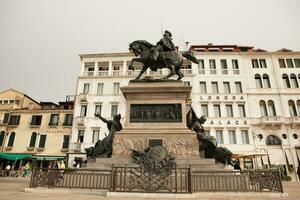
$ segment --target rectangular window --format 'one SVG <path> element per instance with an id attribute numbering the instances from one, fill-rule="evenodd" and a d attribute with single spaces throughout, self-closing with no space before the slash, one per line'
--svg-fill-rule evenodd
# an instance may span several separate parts
<path id="1" fill-rule="evenodd" d="M 217 144 L 223 144 L 224 143 L 223 138 L 223 134 L 222 130 L 216 130 L 216 136 Z"/>
<path id="2" fill-rule="evenodd" d="M 88 94 L 89 93 L 90 83 L 84 83 L 83 92 L 83 94 Z"/>
<path id="3" fill-rule="evenodd" d="M 96 113 L 101 115 L 102 105 L 100 104 L 96 105 L 95 106 L 95 115 Z"/>
<path id="4" fill-rule="evenodd" d="M 263 68 L 267 68 L 266 61 L 265 59 L 259 59 L 260 67 Z"/>
<path id="5" fill-rule="evenodd" d="M 200 82 L 200 93 L 202 94 L 206 94 L 207 92 L 206 82 Z"/>
<path id="6" fill-rule="evenodd" d="M 38 148 L 44 148 L 45 147 L 46 139 L 47 135 L 40 135 L 39 145 Z"/>
<path id="7" fill-rule="evenodd" d="M 242 90 L 242 86 L 241 82 L 235 82 L 236 89 L 236 93 L 240 94 L 240 93 L 244 92 Z"/>
<path id="8" fill-rule="evenodd" d="M 283 59 L 278 59 L 280 68 L 286 68 L 285 60 Z"/>
<path id="9" fill-rule="evenodd" d="M 238 60 L 236 59 L 232 59 L 232 67 L 234 70 L 239 69 Z"/>
<path id="10" fill-rule="evenodd" d="M 242 143 L 245 144 L 249 144 L 249 139 L 248 130 L 243 130 L 241 131 L 242 133 Z"/>
<path id="11" fill-rule="evenodd" d="M 207 117 L 208 117 L 208 105 L 206 104 L 201 104 L 202 114 L 203 115 Z"/>
<path id="12" fill-rule="evenodd" d="M 236 140 L 236 134 L 235 130 L 229 130 L 228 134 L 229 132 L 229 143 L 232 144 L 236 144 L 237 143 Z"/>
<path id="13" fill-rule="evenodd" d="M 218 82 L 212 82 L 212 93 L 219 93 Z"/>
<path id="14" fill-rule="evenodd" d="M 10 116 L 10 113 L 5 113 L 3 119 L 3 124 L 7 124 Z"/>
<path id="15" fill-rule="evenodd" d="M 233 110 L 232 105 L 226 105 L 227 118 L 228 117 L 233 117 Z"/>
<path id="16" fill-rule="evenodd" d="M 68 149 L 69 147 L 69 140 L 70 136 L 68 135 L 63 135 L 63 140 L 62 149 Z"/>
<path id="17" fill-rule="evenodd" d="M 59 114 L 51 114 L 49 125 L 50 126 L 58 126 L 59 122 Z"/>
<path id="18" fill-rule="evenodd" d="M 220 106 L 219 104 L 215 104 L 213 105 L 214 111 L 214 116 L 217 117 L 221 117 L 221 113 Z"/>
<path id="19" fill-rule="evenodd" d="M 95 143 L 99 140 L 99 132 L 101 131 L 97 130 L 93 130 L 93 138 L 92 142 Z"/>
<path id="20" fill-rule="evenodd" d="M 64 126 L 72 126 L 73 118 L 73 114 L 66 114 L 65 117 L 64 122 Z"/>
<path id="21" fill-rule="evenodd" d="M 238 106 L 239 112 L 239 116 L 242 117 L 246 117 L 245 108 L 246 107 L 242 104 L 239 104 Z"/>
<path id="22" fill-rule="evenodd" d="M 216 74 L 216 67 L 215 60 L 214 59 L 210 59 L 209 61 L 210 71 L 211 74 Z"/>
<path id="23" fill-rule="evenodd" d="M 35 147 L 37 135 L 36 131 L 35 133 L 34 131 L 31 135 L 29 145 L 29 147 Z"/>
<path id="24" fill-rule="evenodd" d="M 259 68 L 258 59 L 252 59 L 252 67 L 255 68 Z"/>
<path id="25" fill-rule="evenodd" d="M 199 61 L 198 66 L 199 74 L 205 74 L 205 71 L 204 60 L 197 60 Z"/>
<path id="26" fill-rule="evenodd" d="M 230 84 L 230 82 L 223 82 L 224 88 L 224 93 L 227 93 L 225 94 L 231 93 Z"/>
<path id="27" fill-rule="evenodd" d="M 117 115 L 118 109 L 118 105 L 111 105 L 111 117 L 115 117 L 113 116 Z"/>
<path id="28" fill-rule="evenodd" d="M 78 135 L 77 142 L 83 143 L 84 139 L 84 130 L 78 130 Z"/>
<path id="29" fill-rule="evenodd" d="M 300 68 L 300 59 L 294 59 L 295 66 L 296 68 Z"/>
<path id="30" fill-rule="evenodd" d="M 41 125 L 42 117 L 42 115 L 33 115 L 31 121 L 31 125 Z"/>
<path id="31" fill-rule="evenodd" d="M 81 108 L 80 117 L 85 117 L 87 113 L 87 105 L 82 105 Z"/>
<path id="32" fill-rule="evenodd" d="M 104 83 L 98 83 L 97 86 L 97 95 L 102 95 L 103 93 L 103 91 Z"/>
<path id="33" fill-rule="evenodd" d="M 114 84 L 113 82 L 113 94 L 119 94 L 119 89 L 120 83 L 119 82 L 115 82 Z"/>
<path id="34" fill-rule="evenodd" d="M 289 68 L 294 68 L 293 61 L 292 59 L 286 59 L 288 69 Z"/>
<path id="35" fill-rule="evenodd" d="M 9 119 L 9 121 L 8 125 L 19 125 L 20 121 L 20 115 L 11 115 Z"/>
<path id="36" fill-rule="evenodd" d="M 223 59 L 221 59 L 221 64 L 222 74 L 228 74 L 227 60 Z"/>

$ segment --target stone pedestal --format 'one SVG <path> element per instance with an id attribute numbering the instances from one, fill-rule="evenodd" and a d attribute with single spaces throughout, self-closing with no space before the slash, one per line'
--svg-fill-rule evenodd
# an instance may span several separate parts
<path id="1" fill-rule="evenodd" d="M 128 86 L 120 88 L 126 100 L 126 120 L 122 131 L 116 133 L 113 143 L 113 158 L 123 158 L 130 157 L 131 149 L 142 151 L 149 146 L 153 146 L 158 144 L 166 147 L 169 152 L 177 158 L 199 158 L 199 145 L 195 134 L 186 127 L 187 102 L 191 91 L 191 87 L 185 85 L 180 81 L 175 81 L 170 80 L 166 81 L 157 81 L 151 82 L 135 81 L 131 81 Z"/>

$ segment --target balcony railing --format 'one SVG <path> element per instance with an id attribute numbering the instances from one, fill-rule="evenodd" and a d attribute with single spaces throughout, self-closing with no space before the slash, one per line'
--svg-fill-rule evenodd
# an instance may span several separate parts
<path id="1" fill-rule="evenodd" d="M 87 100 L 87 94 L 83 93 L 79 95 L 80 101 L 82 102 L 86 102 Z"/>
<path id="2" fill-rule="evenodd" d="M 240 74 L 240 70 L 238 69 L 234 69 L 233 72 L 233 74 Z"/>
<path id="3" fill-rule="evenodd" d="M 215 69 L 210 69 L 210 74 L 217 74 L 217 70 Z"/>
<path id="4" fill-rule="evenodd" d="M 80 117 L 78 118 L 77 119 L 77 126 L 84 126 L 84 117 Z"/>
<path id="5" fill-rule="evenodd" d="M 76 142 L 74 143 L 70 143 L 69 150 L 76 152 L 80 152 L 81 151 L 82 143 L 80 142 Z"/>
<path id="6" fill-rule="evenodd" d="M 200 74 L 205 74 L 205 69 L 199 69 L 198 72 Z"/>
<path id="7" fill-rule="evenodd" d="M 84 73 L 83 71 L 83 76 L 94 76 L 94 71 L 85 71 Z"/>
<path id="8" fill-rule="evenodd" d="M 192 73 L 192 69 L 183 69 L 181 70 L 184 75 L 191 75 Z"/>
<path id="9" fill-rule="evenodd" d="M 265 116 L 261 117 L 261 123 L 263 127 L 264 125 L 264 127 L 269 125 L 272 126 L 281 126 L 284 122 L 283 118 L 280 116 Z"/>
<path id="10" fill-rule="evenodd" d="M 114 70 L 116 71 L 113 71 L 113 76 L 118 76 L 122 75 L 122 71 L 118 70 Z"/>
<path id="11" fill-rule="evenodd" d="M 151 75 L 162 75 L 163 73 L 162 69 L 158 69 L 157 71 L 149 71 L 148 74 Z"/>
<path id="12" fill-rule="evenodd" d="M 98 76 L 108 76 L 108 71 L 99 71 L 98 74 Z"/>

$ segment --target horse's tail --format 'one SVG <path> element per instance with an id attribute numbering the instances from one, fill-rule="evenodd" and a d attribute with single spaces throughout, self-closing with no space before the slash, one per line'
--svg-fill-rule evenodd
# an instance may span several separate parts
<path id="1" fill-rule="evenodd" d="M 183 52 L 182 55 L 183 57 L 191 61 L 196 64 L 200 63 L 199 62 L 193 54 L 193 52 L 189 51 L 185 51 L 187 52 Z"/>

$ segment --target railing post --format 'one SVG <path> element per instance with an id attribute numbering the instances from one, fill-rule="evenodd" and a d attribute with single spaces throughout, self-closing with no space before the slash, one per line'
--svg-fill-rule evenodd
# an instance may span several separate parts
<path id="1" fill-rule="evenodd" d="M 177 170 L 177 165 L 175 162 L 175 193 L 178 193 L 178 178 L 177 175 L 178 177 Z"/>
<path id="2" fill-rule="evenodd" d="M 188 172 L 188 191 L 191 195 L 192 191 L 192 178 L 191 169 L 191 165 L 189 165 Z"/>
<path id="3" fill-rule="evenodd" d="M 114 187 L 114 166 L 112 163 L 111 170 L 110 185 L 110 190 L 109 188 L 110 192 L 112 192 L 114 191 L 113 185 Z"/>

